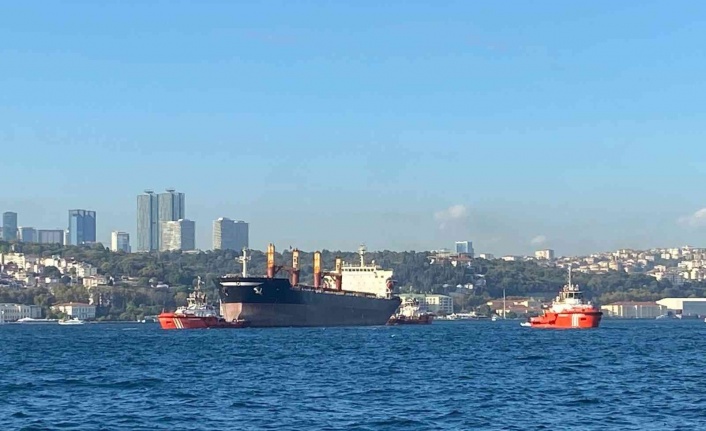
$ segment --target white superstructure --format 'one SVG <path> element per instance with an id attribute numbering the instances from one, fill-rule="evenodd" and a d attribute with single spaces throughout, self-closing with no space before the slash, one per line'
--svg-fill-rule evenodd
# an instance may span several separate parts
<path id="1" fill-rule="evenodd" d="M 580 290 L 578 285 L 572 283 L 572 270 L 570 266 L 568 269 L 568 283 L 563 288 L 553 302 L 550 308 L 551 311 L 557 313 L 564 313 L 568 311 L 571 311 L 587 309 L 591 310 L 595 308 L 593 304 L 583 298 L 583 294 Z"/>
<path id="2" fill-rule="evenodd" d="M 365 261 L 365 254 L 366 250 L 365 246 L 361 246 L 358 251 L 360 256 L 360 265 L 354 265 L 344 263 L 341 269 L 342 281 L 342 289 L 345 291 L 366 293 L 373 294 L 379 297 L 387 297 L 393 282 L 392 278 L 393 274 L 393 270 L 384 270 L 373 261 L 369 266 Z M 336 283 L 331 276 L 327 276 L 323 279 L 327 285 L 332 286 Z"/>

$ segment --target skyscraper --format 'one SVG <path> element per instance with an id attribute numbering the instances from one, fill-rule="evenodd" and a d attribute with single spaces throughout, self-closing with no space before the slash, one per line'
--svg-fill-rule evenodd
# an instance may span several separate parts
<path id="1" fill-rule="evenodd" d="M 156 194 L 151 190 L 146 190 L 145 193 L 137 197 L 137 251 L 144 252 L 160 250 L 161 226 L 161 221 L 176 221 L 185 218 L 185 195 L 169 188 L 165 193 Z"/>
<path id="2" fill-rule="evenodd" d="M 3 215 L 2 233 L 2 237 L 4 241 L 13 241 L 17 240 L 17 213 L 13 212 L 4 212 Z"/>
<path id="3" fill-rule="evenodd" d="M 130 253 L 130 241 L 129 234 L 125 232 L 113 231 L 111 234 L 111 251 L 121 251 L 126 253 Z"/>
<path id="4" fill-rule="evenodd" d="M 160 251 L 168 251 L 179 250 L 186 251 L 195 249 L 195 224 L 192 220 L 181 219 L 177 221 L 164 221 L 160 222 L 161 228 L 161 234 Z"/>
<path id="5" fill-rule="evenodd" d="M 159 204 L 158 197 L 152 190 L 146 190 L 144 194 L 137 196 L 137 252 L 146 252 L 159 250 Z"/>
<path id="6" fill-rule="evenodd" d="M 241 250 L 249 246 L 248 223 L 241 221 L 236 222 L 227 218 L 219 218 L 213 222 L 213 248 L 216 250 L 220 249 Z"/>
<path id="7" fill-rule="evenodd" d="M 69 210 L 68 244 L 73 245 L 80 245 L 86 243 L 92 243 L 96 242 L 96 212 L 82 209 Z"/>
<path id="8" fill-rule="evenodd" d="M 159 211 L 158 209 L 159 216 L 159 221 L 176 221 L 185 218 L 185 197 L 184 193 L 179 193 L 172 189 L 167 189 L 165 193 L 159 193 Z"/>
<path id="9" fill-rule="evenodd" d="M 471 256 L 469 257 L 473 257 L 474 253 L 473 246 L 471 241 L 457 241 L 455 244 L 455 250 L 457 254 L 465 254 Z"/>
<path id="10" fill-rule="evenodd" d="M 33 243 L 37 242 L 37 230 L 32 227 L 18 227 L 19 236 L 19 240 L 24 243 Z"/>

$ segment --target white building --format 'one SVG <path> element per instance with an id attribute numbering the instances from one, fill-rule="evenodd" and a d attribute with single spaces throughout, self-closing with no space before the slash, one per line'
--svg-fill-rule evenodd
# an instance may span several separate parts
<path id="1" fill-rule="evenodd" d="M 223 249 L 238 250 L 249 247 L 249 224 L 241 220 L 237 221 L 222 217 L 213 222 L 213 250 Z"/>
<path id="2" fill-rule="evenodd" d="M 664 298 L 655 302 L 660 305 L 665 306 L 668 310 L 673 311 L 677 314 L 681 314 L 685 316 L 706 316 L 706 298 Z"/>
<path id="3" fill-rule="evenodd" d="M 79 303 L 69 302 L 71 303 L 58 304 L 52 307 L 52 310 L 64 313 L 64 314 L 73 318 L 77 318 L 82 320 L 86 320 L 95 319 L 96 309 L 96 305 L 91 305 L 84 303 Z"/>
<path id="4" fill-rule="evenodd" d="M 666 313 L 667 307 L 654 302 L 623 301 L 601 306 L 601 310 L 609 317 L 628 318 L 646 318 L 653 319 Z"/>
<path id="5" fill-rule="evenodd" d="M 488 260 L 492 260 L 496 258 L 495 257 L 493 254 L 487 253 L 481 253 L 479 256 L 479 258 Z"/>
<path id="6" fill-rule="evenodd" d="M 42 318 L 42 311 L 40 306 L 34 305 L 11 304 L 7 303 L 4 303 L 0 305 L 0 312 L 1 316 L 0 319 L 6 322 L 13 322 L 23 318 Z"/>
<path id="7" fill-rule="evenodd" d="M 103 285 L 107 285 L 108 281 L 105 276 L 91 276 L 89 277 L 85 277 L 82 279 L 82 283 L 84 287 L 89 288 L 95 287 Z"/>
<path id="8" fill-rule="evenodd" d="M 118 252 L 116 251 L 121 251 L 126 253 L 130 253 L 130 238 L 128 233 L 119 231 L 113 231 L 111 234 L 111 251 Z"/>
<path id="9" fill-rule="evenodd" d="M 545 249 L 543 250 L 539 250 L 535 252 L 535 258 L 539 260 L 546 260 L 553 261 L 555 258 L 555 254 L 554 250 L 550 249 Z"/>
<path id="10" fill-rule="evenodd" d="M 168 251 L 179 250 L 186 251 L 195 249 L 195 224 L 193 221 L 186 219 L 181 219 L 176 221 L 162 221 L 160 231 L 161 236 L 160 243 L 160 251 Z"/>

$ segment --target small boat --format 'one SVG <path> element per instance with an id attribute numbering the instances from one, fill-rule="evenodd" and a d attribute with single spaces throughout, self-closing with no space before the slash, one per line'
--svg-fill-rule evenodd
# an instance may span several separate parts
<path id="1" fill-rule="evenodd" d="M 187 298 L 187 306 L 178 307 L 175 312 L 164 312 L 158 315 L 157 318 L 162 329 L 198 329 L 221 328 L 243 328 L 249 326 L 247 321 L 242 320 L 227 321 L 219 315 L 215 308 L 207 303 L 207 298 L 205 293 L 201 291 L 202 282 L 199 276 L 198 281 L 193 293 L 192 291 Z"/>
<path id="2" fill-rule="evenodd" d="M 58 321 L 59 326 L 60 325 L 82 325 L 86 322 L 82 320 L 75 317 L 74 317 L 70 319 L 62 319 Z"/>
<path id="3" fill-rule="evenodd" d="M 29 324 L 56 324 L 58 321 L 58 319 L 50 319 L 42 318 L 44 319 L 36 318 L 25 317 L 17 320 L 16 323 Z"/>
<path id="4" fill-rule="evenodd" d="M 431 324 L 433 319 L 433 314 L 428 312 L 425 306 L 419 303 L 419 301 L 413 298 L 407 298 L 403 304 L 399 308 L 398 312 L 391 317 L 386 324 L 391 325 L 414 324 Z"/>
<path id="5" fill-rule="evenodd" d="M 536 328 L 598 328 L 603 314 L 598 307 L 594 305 L 589 301 L 584 301 L 582 293 L 577 285 L 572 284 L 571 277 L 571 269 L 569 267 L 568 282 L 562 289 L 550 307 L 545 309 L 543 315 L 529 318 L 522 326 L 528 326 Z"/>

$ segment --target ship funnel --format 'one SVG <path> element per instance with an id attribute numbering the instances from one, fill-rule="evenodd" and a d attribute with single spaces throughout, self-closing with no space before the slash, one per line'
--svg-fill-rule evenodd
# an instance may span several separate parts
<path id="1" fill-rule="evenodd" d="M 291 283 L 294 287 L 299 284 L 299 277 L 300 273 L 299 264 L 299 250 L 295 248 L 292 252 L 292 266 Z"/>
<path id="2" fill-rule="evenodd" d="M 322 275 L 321 264 L 321 254 L 318 250 L 314 254 L 313 273 L 314 271 L 314 288 L 318 289 L 321 288 Z"/>
<path id="3" fill-rule="evenodd" d="M 267 278 L 274 278 L 275 272 L 275 248 L 274 244 L 270 243 L 267 250 Z"/>
<path id="4" fill-rule="evenodd" d="M 338 256 L 335 261 L 335 284 L 336 290 L 341 291 L 342 289 L 342 259 Z"/>

